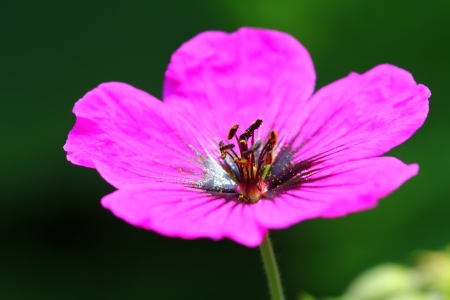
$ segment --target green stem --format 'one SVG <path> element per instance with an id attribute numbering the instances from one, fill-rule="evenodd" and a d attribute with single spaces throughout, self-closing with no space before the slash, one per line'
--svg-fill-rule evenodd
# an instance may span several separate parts
<path id="1" fill-rule="evenodd" d="M 271 297 L 272 300 L 284 300 L 281 282 L 277 264 L 275 258 L 269 235 L 267 235 L 260 247 L 261 254 L 269 286 Z"/>

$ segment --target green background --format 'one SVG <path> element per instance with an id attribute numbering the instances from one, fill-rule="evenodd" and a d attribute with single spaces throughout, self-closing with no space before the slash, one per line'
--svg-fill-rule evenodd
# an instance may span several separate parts
<path id="1" fill-rule="evenodd" d="M 353 72 L 363 72 L 378 64 L 390 63 L 409 70 L 417 81 L 428 86 L 432 92 L 429 116 L 425 124 L 412 138 L 391 153 L 408 163 L 419 162 L 420 174 L 386 199 L 376 209 L 337 219 L 320 219 L 303 222 L 286 230 L 274 232 L 273 237 L 288 298 L 293 299 L 302 290 L 318 296 L 335 296 L 341 294 L 353 277 L 372 265 L 387 261 L 408 262 L 410 252 L 419 249 L 438 249 L 450 241 L 449 195 L 450 147 L 450 1 L 246 1 L 238 0 L 216 1 L 140 1 L 132 2 L 100 1 L 19 1 L 3 0 L 0 4 L 0 138 L 0 299 L 269 299 L 258 249 L 249 249 L 227 240 L 216 242 L 205 239 L 190 241 L 163 237 L 152 232 L 134 228 L 100 207 L 100 197 L 114 190 L 94 170 L 75 166 L 67 162 L 62 147 L 75 119 L 71 112 L 74 102 L 100 83 L 113 80 L 126 82 L 160 97 L 163 75 L 171 54 L 182 43 L 202 31 L 211 30 L 233 31 L 242 26 L 266 27 L 291 33 L 309 49 L 317 71 L 317 88 Z"/>

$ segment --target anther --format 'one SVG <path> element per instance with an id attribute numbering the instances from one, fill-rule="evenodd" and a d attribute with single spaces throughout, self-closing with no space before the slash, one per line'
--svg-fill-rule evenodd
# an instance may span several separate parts
<path id="1" fill-rule="evenodd" d="M 266 154 L 265 159 L 265 164 L 267 165 L 271 165 L 273 161 L 273 154 L 274 153 L 270 152 Z"/>
<path id="2" fill-rule="evenodd" d="M 277 142 L 278 138 L 278 134 L 274 131 L 273 130 L 270 132 L 270 136 L 268 141 L 265 146 L 265 151 L 269 153 L 272 152 Z"/>
<path id="3" fill-rule="evenodd" d="M 253 132 L 259 128 L 263 122 L 261 119 L 258 119 L 250 125 L 248 129 L 244 131 L 244 133 L 239 136 L 240 141 L 241 140 L 245 140 L 246 141 L 252 136 Z"/>
<path id="4" fill-rule="evenodd" d="M 243 152 L 243 155 L 246 156 L 254 152 L 261 146 L 261 142 L 259 140 L 247 150 Z"/>
<path id="5" fill-rule="evenodd" d="M 277 135 L 276 131 L 273 130 L 270 132 L 270 136 L 269 141 L 271 141 L 276 144 L 278 139 L 278 133 Z"/>
<path id="6" fill-rule="evenodd" d="M 234 157 L 234 162 L 240 165 L 246 166 L 247 164 L 248 166 L 248 160 L 244 158 L 240 158 L 236 157 L 235 159 Z"/>
<path id="7" fill-rule="evenodd" d="M 228 136 L 228 140 L 230 140 L 235 136 L 237 131 L 239 127 L 239 126 L 240 125 L 236 124 L 232 126 L 229 131 Z"/>
<path id="8" fill-rule="evenodd" d="M 256 130 L 262 125 L 263 121 L 264 120 L 258 119 L 254 122 L 253 122 L 247 130 L 253 131 L 252 132 Z"/>
<path id="9" fill-rule="evenodd" d="M 233 144 L 219 144 L 219 150 L 222 151 L 233 149 L 236 146 Z"/>
<path id="10" fill-rule="evenodd" d="M 243 153 L 248 150 L 248 148 L 247 141 L 243 139 L 239 140 L 239 142 L 240 148 L 242 152 Z"/>
<path id="11" fill-rule="evenodd" d="M 236 146 L 233 144 L 226 144 L 222 141 L 220 141 L 219 144 L 219 149 L 221 154 L 221 158 L 224 159 L 225 159 L 228 153 L 227 150 L 233 149 Z"/>
<path id="12" fill-rule="evenodd" d="M 241 141 L 245 141 L 246 142 L 249 138 L 251 135 L 248 134 L 246 130 L 244 133 L 239 136 L 239 140 Z"/>

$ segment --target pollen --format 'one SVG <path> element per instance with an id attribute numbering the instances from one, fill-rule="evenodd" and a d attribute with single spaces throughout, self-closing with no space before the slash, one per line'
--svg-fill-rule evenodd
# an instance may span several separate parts
<path id="1" fill-rule="evenodd" d="M 262 125 L 263 121 L 258 119 L 249 126 L 243 133 L 238 136 L 237 132 L 239 128 L 238 124 L 233 125 L 230 129 L 227 137 L 229 141 L 235 138 L 237 147 L 233 144 L 226 144 L 222 141 L 219 142 L 219 150 L 222 159 L 231 158 L 239 172 L 239 192 L 238 201 L 242 203 L 250 204 L 258 202 L 267 190 L 267 185 L 264 180 L 273 162 L 273 151 L 278 141 L 278 134 L 273 129 L 269 134 L 269 136 L 263 147 L 260 140 L 255 141 L 255 131 Z M 235 151 L 234 148 L 240 149 Z"/>

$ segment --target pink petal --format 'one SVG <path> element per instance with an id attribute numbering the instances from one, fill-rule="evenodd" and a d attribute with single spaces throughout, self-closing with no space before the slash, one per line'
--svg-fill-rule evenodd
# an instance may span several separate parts
<path id="1" fill-rule="evenodd" d="M 187 189 L 177 184 L 150 182 L 144 185 L 126 187 L 102 198 L 102 205 L 110 210 L 118 217 L 136 226 L 151 230 L 167 236 L 189 239 L 208 237 L 214 240 L 229 238 L 248 247 L 253 247 L 259 245 L 265 237 L 267 230 L 259 226 L 251 215 L 252 211 L 249 206 L 238 204 L 233 201 L 227 202 L 223 199 L 216 199 L 201 191 Z"/>
<path id="2" fill-rule="evenodd" d="M 272 201 L 268 200 L 260 201 L 255 205 L 251 206 L 254 210 L 257 219 L 261 226 L 269 228 L 285 228 L 306 219 L 321 217 L 340 217 L 350 213 L 373 208 L 381 198 L 385 197 L 402 185 L 405 181 L 417 174 L 418 170 L 418 164 L 407 165 L 394 157 L 378 157 L 340 164 L 317 173 L 316 178 L 328 175 L 332 176 L 313 182 L 303 184 L 300 188 L 291 190 L 284 194 L 281 194 Z"/>
<path id="3" fill-rule="evenodd" d="M 73 110 L 77 117 L 76 124 L 70 133 L 64 149 L 68 152 L 67 158 L 72 162 L 83 166 L 101 168 L 103 177 L 113 185 L 117 187 L 130 184 L 144 183 L 152 180 L 164 178 L 168 180 L 184 181 L 190 178 L 198 178 L 194 174 L 204 173 L 199 164 L 199 151 L 203 156 L 207 152 L 204 147 L 213 149 L 217 153 L 216 145 L 206 140 L 199 130 L 193 128 L 174 112 L 160 101 L 146 93 L 131 86 L 123 83 L 112 82 L 103 84 L 88 93 L 80 100 L 76 104 Z"/>
<path id="4" fill-rule="evenodd" d="M 285 33 L 269 30 L 250 28 L 243 28 L 231 34 L 221 32 L 207 32 L 200 34 L 184 44 L 174 53 L 167 71 L 164 89 L 164 102 L 183 113 L 187 120 L 202 124 L 210 130 L 211 135 L 224 137 L 232 125 L 238 123 L 244 131 L 254 121 L 259 118 L 265 122 L 259 133 L 264 138 L 270 129 L 277 129 L 297 121 L 295 116 L 301 112 L 306 101 L 314 91 L 315 73 L 311 59 L 306 49 L 293 37 Z"/>
<path id="5" fill-rule="evenodd" d="M 299 189 L 280 195 L 273 200 L 264 199 L 253 205 L 244 205 L 214 197 L 203 191 L 191 189 L 178 184 L 153 181 L 143 185 L 125 187 L 103 198 L 102 203 L 104 207 L 109 209 L 118 217 L 136 226 L 155 231 L 163 235 L 188 239 L 207 237 L 217 240 L 224 238 L 228 238 L 249 247 L 257 246 L 262 242 L 268 229 L 277 229 L 284 228 L 306 219 L 321 217 L 337 217 L 374 207 L 379 199 L 384 197 L 396 189 L 408 179 L 417 174 L 418 165 L 406 165 L 393 157 L 380 157 L 342 164 L 317 175 L 321 176 L 331 174 L 335 175 L 316 182 L 305 184 Z"/>
<path id="6" fill-rule="evenodd" d="M 416 84 L 411 74 L 406 71 L 391 65 L 380 65 L 361 75 L 354 73 L 319 90 L 309 101 L 302 114 L 299 118 L 298 126 L 290 129 L 299 135 L 296 141 L 296 145 L 304 144 L 300 152 L 301 157 L 306 158 L 328 150 L 327 163 L 332 164 L 344 161 L 381 155 L 408 139 L 423 123 L 428 113 L 428 99 L 431 93 L 425 86 Z"/>

